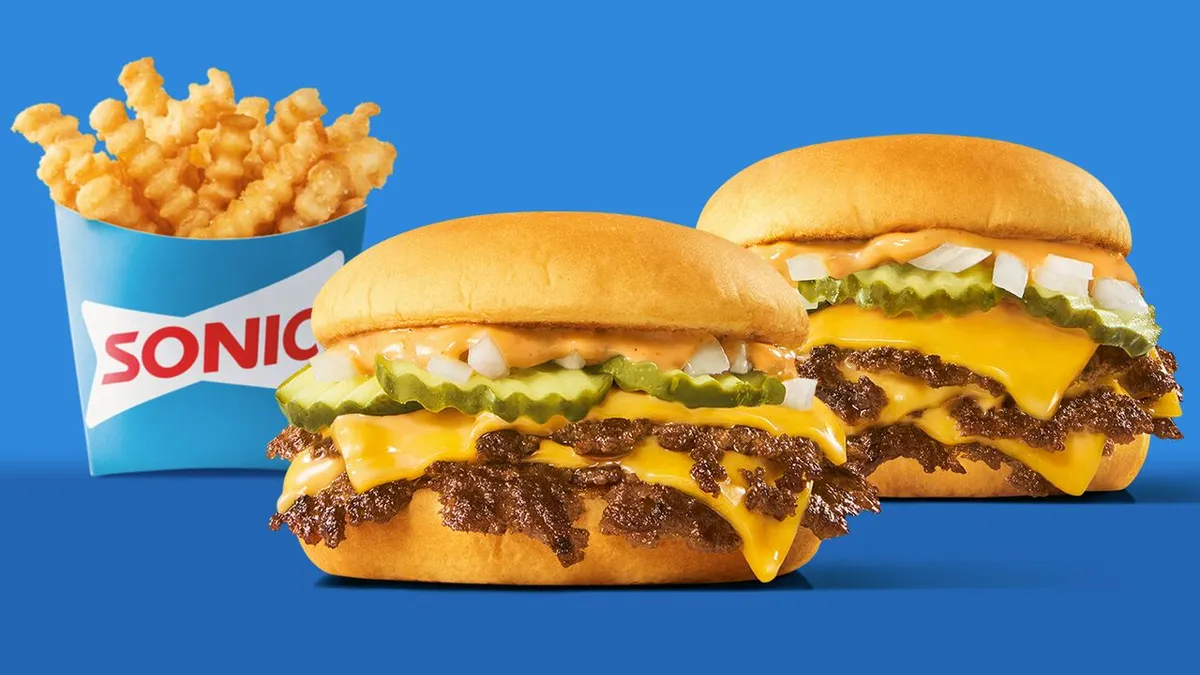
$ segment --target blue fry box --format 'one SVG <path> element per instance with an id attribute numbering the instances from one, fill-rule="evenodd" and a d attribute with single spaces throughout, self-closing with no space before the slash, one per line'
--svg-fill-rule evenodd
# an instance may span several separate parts
<path id="1" fill-rule="evenodd" d="M 286 423 L 273 396 L 276 386 L 315 355 L 317 349 L 309 321 L 312 300 L 325 281 L 348 259 L 361 252 L 366 218 L 365 209 L 316 227 L 278 235 L 242 239 L 202 240 L 148 234 L 86 219 L 70 209 L 55 207 L 74 356 L 92 475 L 162 470 L 206 468 L 283 468 L 265 458 L 265 445 Z"/>

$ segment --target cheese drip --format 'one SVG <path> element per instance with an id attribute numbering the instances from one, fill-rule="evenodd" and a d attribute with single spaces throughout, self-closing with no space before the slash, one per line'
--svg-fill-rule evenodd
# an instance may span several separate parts
<path id="1" fill-rule="evenodd" d="M 285 475 L 282 493 L 277 502 L 277 511 L 282 513 L 288 510 L 301 496 L 314 495 L 328 485 L 345 471 L 345 464 L 340 456 L 325 456 L 314 459 L 309 451 L 305 450 L 295 456 Z"/>

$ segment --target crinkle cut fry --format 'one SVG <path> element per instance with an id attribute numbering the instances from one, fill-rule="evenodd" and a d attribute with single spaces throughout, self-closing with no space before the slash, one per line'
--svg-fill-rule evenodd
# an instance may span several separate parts
<path id="1" fill-rule="evenodd" d="M 53 200 L 69 208 L 76 208 L 75 200 L 79 185 L 68 178 L 66 170 L 71 161 L 92 152 L 97 139 L 89 134 L 83 134 L 79 131 L 77 118 L 63 114 L 57 105 L 45 103 L 32 106 L 20 112 L 13 121 L 12 130 L 21 134 L 30 142 L 40 145 L 45 153 L 40 161 L 36 176 L 49 188 Z"/>
<path id="2" fill-rule="evenodd" d="M 211 150 L 211 161 L 204 174 L 204 182 L 197 193 L 200 205 L 211 213 L 219 213 L 239 194 L 245 182 L 245 159 L 251 150 L 253 143 L 251 135 L 258 123 L 250 116 L 229 114 L 222 117 L 216 129 Z"/>
<path id="3" fill-rule="evenodd" d="M 279 232 L 287 232 L 314 226 L 328 221 L 350 191 L 351 181 L 349 171 L 342 165 L 332 160 L 326 159 L 317 163 L 308 173 L 306 182 L 295 198 L 292 212 L 280 220 Z"/>

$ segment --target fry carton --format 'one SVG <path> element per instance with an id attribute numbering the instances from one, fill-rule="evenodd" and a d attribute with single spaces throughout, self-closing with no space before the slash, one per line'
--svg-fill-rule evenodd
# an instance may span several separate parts
<path id="1" fill-rule="evenodd" d="M 157 235 L 86 219 L 74 211 L 56 204 L 56 217 L 79 391 L 92 475 L 175 469 L 224 468 L 277 468 L 263 456 L 263 447 L 277 433 L 281 418 L 274 390 L 286 377 L 318 353 L 309 324 L 311 303 L 318 289 L 346 260 L 361 252 L 366 215 L 365 208 L 324 224 L 277 235 L 234 239 L 195 239 Z"/>

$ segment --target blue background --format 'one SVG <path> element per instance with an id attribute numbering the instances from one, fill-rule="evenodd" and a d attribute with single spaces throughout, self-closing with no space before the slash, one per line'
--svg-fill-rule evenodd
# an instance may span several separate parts
<path id="1" fill-rule="evenodd" d="M 1082 165 L 1104 181 L 1123 204 L 1136 232 L 1132 261 L 1165 328 L 1163 343 L 1179 355 L 1185 388 L 1196 368 L 1194 293 L 1197 170 L 1195 14 L 1142 1 L 1130 9 L 1012 4 L 886 8 L 857 3 L 842 10 L 605 4 L 495 8 L 448 3 L 435 10 L 359 2 L 318 6 L 160 2 L 83 7 L 28 2 L 5 8 L 0 113 L 9 118 L 27 104 L 52 100 L 82 118 L 101 97 L 122 97 L 114 77 L 125 62 L 152 54 L 177 97 L 212 64 L 230 71 L 240 93 L 280 98 L 299 86 L 318 86 L 329 109 L 340 114 L 366 98 L 384 107 L 374 130 L 399 148 L 398 171 L 372 202 L 367 244 L 420 224 L 481 212 L 552 209 L 608 210 L 692 223 L 712 190 L 738 169 L 777 151 L 818 141 L 881 133 L 940 132 L 989 136 L 1033 145 Z M 1 136 L 6 256 L 0 276 L 8 318 L 0 335 L 9 383 L 0 394 L 10 419 L 0 461 L 0 659 L 45 669 L 100 664 L 168 671 L 208 667 L 384 666 L 393 669 L 486 667 L 632 669 L 655 660 L 683 668 L 791 671 L 822 667 L 956 669 L 1151 668 L 1192 661 L 1200 465 L 1194 440 L 1155 443 L 1146 470 L 1129 492 L 1064 502 L 889 503 L 883 515 L 857 518 L 851 536 L 828 543 L 809 567 L 775 584 L 702 589 L 541 591 L 348 584 L 325 577 L 308 564 L 292 538 L 265 530 L 278 487 L 278 474 L 189 474 L 88 478 L 51 205 L 34 175 L 36 151 L 15 135 Z"/>

